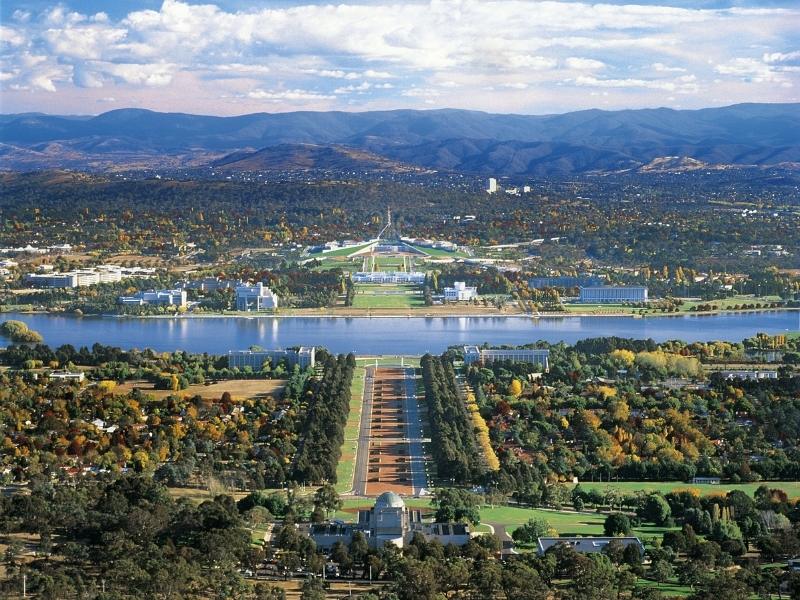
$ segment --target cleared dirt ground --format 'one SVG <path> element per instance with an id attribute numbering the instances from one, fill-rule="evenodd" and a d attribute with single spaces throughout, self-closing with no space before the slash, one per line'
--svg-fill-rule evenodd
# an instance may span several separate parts
<path id="1" fill-rule="evenodd" d="M 179 395 L 189 397 L 199 395 L 204 398 L 219 398 L 225 392 L 229 392 L 234 399 L 243 399 L 274 394 L 285 386 L 286 380 L 268 380 L 259 379 L 255 380 L 230 380 L 213 383 L 208 385 L 202 384 L 193 384 L 186 389 L 175 392 L 168 390 L 155 390 L 151 382 L 139 380 L 129 381 L 118 386 L 115 391 L 121 393 L 125 393 L 137 389 L 158 399 L 164 398 L 170 395 Z"/>

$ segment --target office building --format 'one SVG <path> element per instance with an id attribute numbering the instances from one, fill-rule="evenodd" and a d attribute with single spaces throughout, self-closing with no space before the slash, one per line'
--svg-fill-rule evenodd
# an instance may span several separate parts
<path id="1" fill-rule="evenodd" d="M 311 367 L 315 366 L 315 347 L 300 347 L 296 349 L 258 350 L 250 350 L 228 351 L 228 358 L 229 368 L 239 368 L 250 367 L 256 371 L 260 371 L 265 362 L 269 362 L 274 366 L 284 360 L 288 366 L 298 365 L 302 368 Z"/>
<path id="2" fill-rule="evenodd" d="M 495 362 L 523 362 L 542 366 L 543 371 L 547 372 L 549 369 L 549 350 L 545 349 L 482 349 L 477 346 L 464 346 L 463 350 L 465 364 L 479 363 L 485 365 Z"/>
<path id="3" fill-rule="evenodd" d="M 468 301 L 476 297 L 477 297 L 477 287 L 470 287 L 466 286 L 465 282 L 458 282 L 454 282 L 453 287 L 444 287 L 444 299 L 450 301 Z"/>
<path id="4" fill-rule="evenodd" d="M 278 296 L 260 282 L 252 286 L 244 285 L 240 285 L 235 288 L 236 296 L 236 310 L 241 311 L 256 311 L 273 310 L 278 308 Z"/>
<path id="5" fill-rule="evenodd" d="M 488 183 L 488 187 L 487 191 L 489 194 L 493 194 L 497 192 L 498 191 L 498 187 L 496 178 L 489 178 Z"/>
<path id="6" fill-rule="evenodd" d="M 187 302 L 187 291 L 179 289 L 161 290 L 141 291 L 131 296 L 125 296 L 119 297 L 118 302 L 123 305 L 157 305 L 180 306 L 186 306 Z"/>
<path id="7" fill-rule="evenodd" d="M 640 303 L 648 301 L 648 288 L 641 286 L 587 286 L 580 289 L 579 303 Z"/>

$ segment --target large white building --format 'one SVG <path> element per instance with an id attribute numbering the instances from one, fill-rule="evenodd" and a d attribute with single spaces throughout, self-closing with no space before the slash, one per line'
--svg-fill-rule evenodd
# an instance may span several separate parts
<path id="1" fill-rule="evenodd" d="M 359 511 L 357 524 L 344 525 L 340 523 L 319 524 L 311 526 L 310 534 L 319 548 L 329 549 L 338 542 L 348 545 L 356 531 L 362 532 L 372 548 L 383 548 L 387 542 L 402 548 L 409 543 L 415 533 L 421 534 L 429 541 L 435 539 L 444 545 L 452 544 L 459 546 L 466 544 L 471 536 L 469 527 L 462 523 L 423 523 L 420 509 L 409 509 L 399 495 L 390 491 L 379 495 L 373 508 Z"/>
<path id="2" fill-rule="evenodd" d="M 83 287 L 103 283 L 111 283 L 118 282 L 125 278 L 138 277 L 152 277 L 155 273 L 156 269 L 130 268 L 113 265 L 102 265 L 92 268 L 63 272 L 52 271 L 51 265 L 42 265 L 38 268 L 43 272 L 24 275 L 24 282 L 35 287 L 44 288 L 70 288 Z"/>
<path id="3" fill-rule="evenodd" d="M 150 304 L 157 305 L 180 306 L 186 306 L 187 302 L 187 294 L 186 290 L 178 289 L 162 290 L 141 291 L 131 296 L 123 296 L 119 297 L 118 302 L 123 305 L 138 305 L 138 306 Z"/>
<path id="4" fill-rule="evenodd" d="M 253 286 L 240 285 L 235 288 L 236 296 L 236 310 L 241 311 L 256 311 L 273 310 L 278 308 L 279 297 L 261 282 L 259 282 Z"/>
<path id="5" fill-rule="evenodd" d="M 589 286 L 580 288 L 579 303 L 621 303 L 626 302 L 639 303 L 648 301 L 648 288 L 643 286 Z"/>
<path id="6" fill-rule="evenodd" d="M 425 279 L 425 272 L 385 271 L 376 271 L 374 272 L 357 272 L 352 275 L 352 282 L 357 283 L 382 284 L 415 284 L 420 285 L 424 283 Z"/>
<path id="7" fill-rule="evenodd" d="M 476 297 L 477 297 L 477 288 L 466 286 L 465 282 L 461 282 L 455 281 L 453 287 L 444 287 L 444 299 L 450 301 L 468 301 Z"/>
<path id="8" fill-rule="evenodd" d="M 290 367 L 296 364 L 303 368 L 315 366 L 315 347 L 300 347 L 296 349 L 258 350 L 248 350 L 228 351 L 228 358 L 229 368 L 243 368 L 248 366 L 257 371 L 261 370 L 265 362 L 269 362 L 274 366 L 284 359 Z"/>
<path id="9" fill-rule="evenodd" d="M 485 365 L 495 362 L 522 362 L 541 365 L 543 371 L 547 372 L 549 369 L 549 350 L 545 349 L 484 349 L 474 346 L 464 346 L 463 350 L 465 364 L 479 363 Z"/>
<path id="10" fill-rule="evenodd" d="M 498 191 L 498 187 L 496 178 L 489 178 L 488 183 L 488 187 L 487 191 L 489 194 L 493 194 L 497 192 Z"/>

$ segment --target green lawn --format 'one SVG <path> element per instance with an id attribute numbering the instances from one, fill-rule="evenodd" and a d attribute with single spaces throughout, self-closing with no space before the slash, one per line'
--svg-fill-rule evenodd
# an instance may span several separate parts
<path id="1" fill-rule="evenodd" d="M 756 297 L 749 294 L 744 296 L 736 296 L 729 298 L 706 301 L 687 301 L 679 308 L 683 312 L 687 312 L 693 307 L 706 304 L 717 306 L 721 309 L 736 305 L 771 302 L 776 302 L 782 299 L 778 296 L 770 296 Z"/>
<path id="2" fill-rule="evenodd" d="M 751 496 L 758 487 L 763 484 L 767 485 L 771 488 L 783 489 L 791 497 L 800 497 L 800 481 L 782 482 L 778 481 L 737 484 L 702 485 L 680 482 L 646 482 L 620 482 L 604 483 L 581 482 L 580 486 L 584 489 L 594 489 L 605 490 L 610 487 L 626 493 L 632 493 L 638 491 L 657 491 L 665 494 L 675 489 L 697 489 L 702 496 L 715 493 L 726 493 L 732 490 L 741 490 Z"/>
<path id="3" fill-rule="evenodd" d="M 481 522 L 503 526 L 509 534 L 531 518 L 547 520 L 551 526 L 557 530 L 560 536 L 582 536 L 603 535 L 603 525 L 606 515 L 593 513 L 577 513 L 570 511 L 559 511 L 530 508 L 524 508 L 508 506 L 499 506 L 493 507 L 486 506 L 481 509 Z M 355 518 L 354 509 L 372 507 L 372 501 L 363 499 L 346 499 L 342 510 L 335 517 L 345 520 L 351 520 Z M 655 536 L 660 538 L 667 529 L 651 526 L 645 526 L 634 529 L 634 534 L 644 539 L 648 539 Z M 428 499 L 406 498 L 406 504 L 410 507 L 433 510 Z M 488 529 L 478 528 L 480 532 Z"/>
<path id="4" fill-rule="evenodd" d="M 637 314 L 643 310 L 643 309 L 621 304 L 595 304 L 567 303 L 562 305 L 567 313 L 598 314 L 615 314 L 624 313 Z"/>
<path id="5" fill-rule="evenodd" d="M 637 582 L 637 587 L 648 588 L 654 588 L 662 592 L 667 597 L 688 597 L 692 592 L 690 586 L 684 586 L 679 584 L 676 578 L 672 578 L 665 583 L 661 584 L 657 582 L 648 579 L 640 578 Z"/>
<path id="6" fill-rule="evenodd" d="M 353 308 L 407 308 L 424 307 L 424 299 L 421 294 L 412 292 L 419 292 L 419 287 L 410 285 L 357 285 L 353 303 Z"/>

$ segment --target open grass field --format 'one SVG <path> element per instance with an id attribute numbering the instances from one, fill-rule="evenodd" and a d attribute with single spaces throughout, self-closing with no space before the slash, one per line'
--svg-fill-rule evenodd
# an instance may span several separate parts
<path id="1" fill-rule="evenodd" d="M 365 365 L 357 364 L 351 385 L 351 397 L 348 416 L 344 432 L 344 439 L 341 449 L 341 457 L 337 465 L 337 482 L 335 486 L 338 493 L 343 493 L 351 490 L 353 481 L 362 405 L 365 379 Z"/>
<path id="2" fill-rule="evenodd" d="M 353 302 L 353 308 L 424 308 L 424 299 L 417 286 L 405 285 L 357 285 Z"/>
<path id="3" fill-rule="evenodd" d="M 620 304 L 590 304 L 569 303 L 562 305 L 567 313 L 594 314 L 600 315 L 605 314 L 639 314 L 643 309 Z"/>
<path id="4" fill-rule="evenodd" d="M 220 398 L 224 392 L 229 392 L 233 399 L 244 399 L 274 394 L 283 388 L 286 384 L 286 380 L 273 380 L 256 379 L 252 380 L 230 380 L 209 384 L 193 384 L 186 389 L 175 392 L 168 390 L 155 390 L 151 382 L 140 380 L 128 381 L 114 389 L 118 393 L 127 393 L 137 388 L 147 395 L 151 395 L 157 399 L 162 399 L 170 395 L 189 397 L 197 395 L 211 399 Z"/>
<path id="5" fill-rule="evenodd" d="M 732 306 L 746 304 L 772 302 L 780 301 L 780 296 L 767 296 L 757 297 L 753 295 L 745 295 L 741 296 L 734 296 L 730 298 L 710 301 L 686 301 L 680 308 L 681 312 L 688 312 L 694 307 L 705 304 L 709 304 L 717 306 L 721 309 L 725 309 Z"/>
<path id="6" fill-rule="evenodd" d="M 676 489 L 685 489 L 689 488 L 698 490 L 701 496 L 716 493 L 726 493 L 732 490 L 740 490 L 752 496 L 755 490 L 763 483 L 772 488 L 782 489 L 791 497 L 800 497 L 800 481 L 781 482 L 777 481 L 736 484 L 702 485 L 680 482 L 646 482 L 622 482 L 602 483 L 582 482 L 578 484 L 584 489 L 597 489 L 602 491 L 611 488 L 627 493 L 632 493 L 638 491 L 657 491 L 665 494 Z"/>

